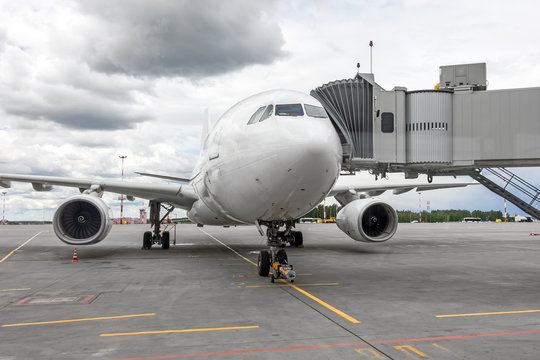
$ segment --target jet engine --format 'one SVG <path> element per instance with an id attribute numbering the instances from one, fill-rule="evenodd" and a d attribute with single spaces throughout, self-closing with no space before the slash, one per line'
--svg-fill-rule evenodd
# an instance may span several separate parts
<path id="1" fill-rule="evenodd" d="M 53 218 L 53 223 L 54 231 L 61 241 L 73 245 L 86 245 L 98 243 L 106 237 L 112 228 L 112 216 L 111 209 L 105 204 L 103 200 L 96 196 L 84 194 L 72 197 L 63 202 L 56 211 Z"/>
<path id="2" fill-rule="evenodd" d="M 396 232 L 398 222 L 398 218 L 395 210 L 388 204 L 375 199 L 359 199 L 351 202 L 343 207 L 337 215 L 336 219 L 337 225 L 340 229 L 353 239 L 357 241 L 368 242 L 383 242 L 389 240 Z"/>

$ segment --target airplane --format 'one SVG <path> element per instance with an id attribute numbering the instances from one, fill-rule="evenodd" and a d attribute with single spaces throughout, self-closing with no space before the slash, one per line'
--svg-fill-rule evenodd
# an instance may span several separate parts
<path id="1" fill-rule="evenodd" d="M 380 242 L 389 240 L 396 232 L 398 221 L 396 211 L 388 204 L 373 197 L 390 189 L 398 195 L 415 188 L 419 191 L 467 186 L 472 183 L 423 184 L 346 185 L 339 181 L 342 160 L 342 147 L 337 133 L 321 103 L 310 95 L 290 90 L 271 90 L 250 97 L 239 102 L 224 113 L 209 132 L 203 133 L 200 157 L 190 179 L 157 174 L 139 173 L 139 175 L 175 181 L 179 184 L 113 181 L 30 175 L 0 174 L 0 186 L 9 188 L 12 181 L 31 183 L 35 191 L 49 191 L 55 186 L 77 187 L 81 193 L 61 202 L 53 217 L 54 232 L 63 243 L 80 246 L 98 243 L 108 235 L 112 226 L 112 211 L 102 199 L 104 191 L 126 195 L 128 199 L 141 198 L 149 200 L 151 230 L 143 233 L 143 249 L 150 249 L 154 243 L 165 249 L 170 247 L 169 232 L 160 230 L 160 224 L 174 208 L 186 209 L 188 218 L 199 226 L 208 225 L 228 226 L 254 223 L 263 237 L 265 226 L 268 249 L 260 251 L 258 261 L 258 274 L 267 277 L 272 270 L 272 280 L 281 277 L 293 282 L 295 275 L 284 248 L 287 244 L 298 247 L 303 245 L 303 234 L 295 229 L 296 221 L 330 195 L 343 206 L 336 218 L 337 226 L 355 241 Z M 162 208 L 166 215 L 160 216 Z"/>

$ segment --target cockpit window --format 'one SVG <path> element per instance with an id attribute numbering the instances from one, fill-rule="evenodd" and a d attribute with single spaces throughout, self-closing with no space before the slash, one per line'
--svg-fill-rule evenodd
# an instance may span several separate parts
<path id="1" fill-rule="evenodd" d="M 304 103 L 305 110 L 307 115 L 311 117 L 322 118 L 327 118 L 328 116 L 325 111 L 322 107 L 305 104 Z"/>
<path id="2" fill-rule="evenodd" d="M 301 104 L 283 104 L 281 105 L 276 105 L 276 109 L 275 114 L 279 116 L 303 116 L 304 114 L 303 109 Z"/>
<path id="3" fill-rule="evenodd" d="M 260 122 L 264 121 L 265 120 L 271 116 L 273 112 L 273 105 L 269 105 L 264 112 L 262 116 L 259 121 Z"/>
<path id="4" fill-rule="evenodd" d="M 266 106 L 263 106 L 256 110 L 256 111 L 251 117 L 247 124 L 252 124 L 258 122 L 264 110 L 265 110 Z"/>

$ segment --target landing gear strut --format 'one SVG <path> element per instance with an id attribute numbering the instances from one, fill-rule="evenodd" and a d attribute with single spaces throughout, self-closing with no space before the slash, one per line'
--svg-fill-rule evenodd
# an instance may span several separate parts
<path id="1" fill-rule="evenodd" d="M 294 246 L 303 245 L 303 239 L 302 234 L 291 230 L 293 223 L 289 222 L 274 221 L 262 223 L 268 227 L 267 232 L 267 244 L 270 250 L 263 250 L 259 253 L 258 262 L 258 272 L 260 276 L 267 277 L 271 272 L 271 281 L 273 282 L 277 279 L 285 279 L 292 283 L 296 276 L 295 272 L 292 265 L 288 264 L 288 259 L 284 248 L 287 242 Z M 279 228 L 285 224 L 285 231 L 279 231 Z"/>
<path id="2" fill-rule="evenodd" d="M 150 200 L 150 217 L 151 227 L 153 227 L 153 231 L 146 231 L 143 236 L 143 245 L 142 249 L 147 250 L 151 249 L 152 245 L 155 244 L 161 245 L 162 249 L 169 249 L 170 243 L 170 233 L 166 231 L 161 232 L 160 230 L 161 222 L 168 217 L 168 215 L 176 208 L 169 204 L 165 205 L 158 201 Z M 162 207 L 167 213 L 160 219 L 160 211 Z"/>

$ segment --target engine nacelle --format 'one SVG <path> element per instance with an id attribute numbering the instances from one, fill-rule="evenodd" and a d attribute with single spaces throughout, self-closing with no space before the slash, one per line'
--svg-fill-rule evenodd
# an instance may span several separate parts
<path id="1" fill-rule="evenodd" d="M 397 213 L 391 206 L 381 201 L 374 199 L 359 199 L 352 202 L 343 207 L 337 215 L 336 220 L 337 226 L 344 232 L 353 239 L 357 241 L 368 242 L 383 242 L 389 240 L 396 232 L 398 221 Z"/>
<path id="2" fill-rule="evenodd" d="M 53 224 L 54 230 L 59 239 L 64 242 L 71 245 L 86 245 L 98 243 L 106 237 L 112 228 L 112 216 L 111 209 L 98 197 L 84 194 L 72 197 L 62 203 L 56 211 L 53 218 Z"/>

